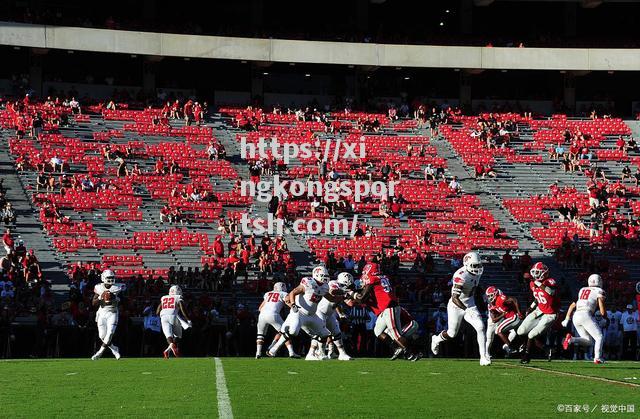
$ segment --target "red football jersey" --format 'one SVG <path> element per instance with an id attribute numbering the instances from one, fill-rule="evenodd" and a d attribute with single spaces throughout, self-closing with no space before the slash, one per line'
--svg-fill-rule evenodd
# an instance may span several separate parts
<path id="1" fill-rule="evenodd" d="M 377 276 L 369 278 L 369 284 L 373 286 L 372 292 L 366 302 L 364 302 L 374 313 L 377 316 L 394 302 L 396 301 L 389 279 L 384 276 Z"/>
<path id="2" fill-rule="evenodd" d="M 504 317 L 510 319 L 517 315 L 515 308 L 511 302 L 507 302 L 507 296 L 503 294 L 497 296 L 493 304 L 489 304 L 489 309 L 497 312 L 500 314 L 505 313 Z"/>
<path id="3" fill-rule="evenodd" d="M 537 305 L 541 312 L 545 314 L 557 314 L 560 306 L 560 299 L 556 289 L 557 285 L 556 281 L 552 278 L 548 278 L 543 280 L 540 286 L 536 286 L 534 281 L 530 281 L 530 288 L 537 303 Z M 548 291 L 548 289 L 553 290 L 551 295 Z"/>

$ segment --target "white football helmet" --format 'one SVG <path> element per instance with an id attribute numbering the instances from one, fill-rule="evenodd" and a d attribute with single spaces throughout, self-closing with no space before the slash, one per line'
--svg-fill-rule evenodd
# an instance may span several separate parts
<path id="1" fill-rule="evenodd" d="M 109 269 L 102 271 L 101 278 L 101 280 L 103 284 L 107 285 L 111 285 L 115 284 L 115 275 L 113 271 Z"/>
<path id="2" fill-rule="evenodd" d="M 536 262 L 532 267 L 530 271 L 530 273 L 533 279 L 537 281 L 547 278 L 549 270 L 549 269 L 545 264 L 541 262 Z"/>
<path id="3" fill-rule="evenodd" d="M 174 285 L 170 287 L 169 291 L 169 295 L 182 295 L 182 291 L 180 286 L 176 285 Z"/>
<path id="4" fill-rule="evenodd" d="M 588 286 L 593 287 L 601 287 L 602 285 L 602 278 L 600 275 L 596 274 L 593 274 L 588 277 Z"/>
<path id="5" fill-rule="evenodd" d="M 341 287 L 345 288 L 349 288 L 353 286 L 354 282 L 354 280 L 353 275 L 347 272 L 343 272 L 338 275 L 337 279 L 338 285 L 339 283 Z"/>
<path id="6" fill-rule="evenodd" d="M 323 283 L 329 280 L 330 278 L 327 268 L 324 266 L 316 266 L 312 271 L 312 278 L 318 282 Z"/>
<path id="7" fill-rule="evenodd" d="M 281 282 L 276 282 L 274 285 L 273 290 L 277 292 L 287 292 L 287 287 L 285 283 Z"/>
<path id="8" fill-rule="evenodd" d="M 466 271 L 473 275 L 481 275 L 483 272 L 483 265 L 479 255 L 475 252 L 470 252 L 465 255 L 463 259 L 463 265 Z"/>

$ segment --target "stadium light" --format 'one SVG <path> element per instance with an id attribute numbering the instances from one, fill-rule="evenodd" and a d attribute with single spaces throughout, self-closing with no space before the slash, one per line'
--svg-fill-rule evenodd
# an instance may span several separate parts
<path id="1" fill-rule="evenodd" d="M 305 77 L 309 77 L 312 75 L 308 73 L 307 74 L 306 72 Z"/>
<path id="2" fill-rule="evenodd" d="M 266 72 L 261 73 L 266 76 L 266 75 L 270 75 L 268 74 L 270 73 Z"/>
<path id="3" fill-rule="evenodd" d="M 405 80 L 410 80 L 410 77 L 409 76 L 405 76 L 404 79 Z"/>

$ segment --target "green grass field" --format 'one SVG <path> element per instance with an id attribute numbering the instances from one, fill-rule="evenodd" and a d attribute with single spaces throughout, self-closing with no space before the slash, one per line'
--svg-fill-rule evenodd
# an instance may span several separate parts
<path id="1" fill-rule="evenodd" d="M 624 413 L 625 417 L 638 417 L 640 409 L 640 363 L 614 362 L 599 366 L 586 362 L 557 362 L 533 361 L 527 369 L 512 361 L 495 361 L 491 367 L 480 367 L 476 361 L 441 359 L 414 362 L 365 359 L 348 362 L 329 361 L 312 363 L 301 360 L 275 359 L 221 358 L 233 416 L 237 418 L 278 417 L 377 417 L 391 418 L 426 417 L 454 417 L 521 418 L 563 416 L 569 413 L 558 413 L 558 405 L 588 405 L 596 410 L 590 416 L 612 416 L 601 412 L 601 405 L 635 405 L 636 413 Z M 0 362 L 0 417 L 181 417 L 218 417 L 216 363 L 211 358 L 169 359 L 105 359 L 95 362 L 88 360 L 13 360 Z"/>

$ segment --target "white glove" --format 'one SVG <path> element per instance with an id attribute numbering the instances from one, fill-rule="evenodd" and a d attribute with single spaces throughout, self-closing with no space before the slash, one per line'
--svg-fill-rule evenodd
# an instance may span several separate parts
<path id="1" fill-rule="evenodd" d="M 192 322 L 190 319 L 187 323 L 189 327 L 192 327 Z"/>
<path id="2" fill-rule="evenodd" d="M 562 321 L 561 324 L 565 329 L 567 327 L 569 323 L 569 319 L 566 319 Z"/>

